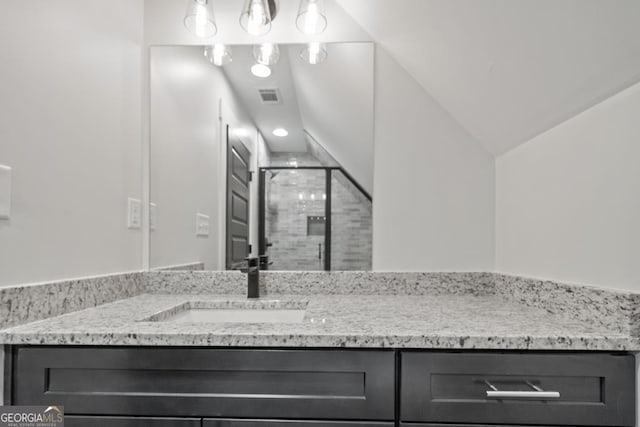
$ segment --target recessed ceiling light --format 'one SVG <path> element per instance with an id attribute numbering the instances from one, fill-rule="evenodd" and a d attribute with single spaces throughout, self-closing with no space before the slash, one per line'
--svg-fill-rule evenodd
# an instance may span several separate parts
<path id="1" fill-rule="evenodd" d="M 278 128 L 274 130 L 273 131 L 273 135 L 280 137 L 285 137 L 289 134 L 287 130 L 283 128 Z"/>
<path id="2" fill-rule="evenodd" d="M 251 72 L 257 77 L 262 78 L 266 78 L 270 76 L 271 74 L 271 69 L 266 65 L 260 64 L 256 64 L 251 67 Z"/>

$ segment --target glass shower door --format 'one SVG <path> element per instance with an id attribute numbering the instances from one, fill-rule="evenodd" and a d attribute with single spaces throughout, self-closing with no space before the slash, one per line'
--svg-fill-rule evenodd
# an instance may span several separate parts
<path id="1" fill-rule="evenodd" d="M 326 214 L 325 210 L 326 196 L 326 171 L 322 169 L 269 169 L 264 174 L 265 196 L 264 229 L 270 264 L 269 270 L 286 271 L 312 271 L 325 269 L 325 230 Z"/>

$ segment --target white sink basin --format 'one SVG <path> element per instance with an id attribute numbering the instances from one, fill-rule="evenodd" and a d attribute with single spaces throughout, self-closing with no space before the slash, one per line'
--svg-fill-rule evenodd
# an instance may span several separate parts
<path id="1" fill-rule="evenodd" d="M 178 323 L 282 323 L 302 323 L 306 310 L 284 309 L 204 309 L 189 309 L 175 314 L 164 319 L 165 322 Z"/>
<path id="2" fill-rule="evenodd" d="M 302 323 L 304 319 L 308 302 L 307 300 L 238 300 L 227 300 L 191 301 L 182 303 L 156 313 L 139 321 L 145 321 L 179 323 Z"/>

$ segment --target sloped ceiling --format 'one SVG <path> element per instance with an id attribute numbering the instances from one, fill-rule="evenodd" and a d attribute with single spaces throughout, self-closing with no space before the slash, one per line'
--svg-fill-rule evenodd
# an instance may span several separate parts
<path id="1" fill-rule="evenodd" d="M 640 0 L 336 0 L 342 7 L 475 137 L 491 152 L 498 156 L 640 80 Z"/>
<path id="2" fill-rule="evenodd" d="M 290 62 L 297 59 L 297 51 L 290 55 L 290 50 L 287 45 L 280 45 L 280 57 L 278 63 L 271 66 L 272 74 L 266 78 L 258 78 L 251 74 L 250 69 L 255 63 L 252 52 L 254 46 L 248 45 L 234 45 L 233 50 L 233 61 L 223 67 L 224 72 L 232 87 L 263 136 L 271 151 L 280 152 L 297 152 L 306 151 L 304 128 L 300 113 Z M 280 102 L 276 104 L 263 104 L 259 94 L 260 89 L 277 89 Z M 285 128 L 290 134 L 285 137 L 277 137 L 272 134 L 273 130 L 280 127 Z"/>
<path id="3" fill-rule="evenodd" d="M 250 73 L 250 68 L 254 63 L 251 45 L 232 45 L 234 60 L 224 67 L 224 72 L 234 91 L 263 135 L 272 152 L 305 152 L 307 148 L 305 130 L 324 147 L 367 191 L 371 192 L 373 184 L 374 74 L 374 48 L 372 42 L 353 43 L 330 43 L 326 45 L 328 53 L 327 59 L 322 64 L 310 65 L 298 57 L 304 45 L 300 44 L 280 45 L 280 58 L 277 64 L 272 66 L 272 76 L 263 79 L 257 78 Z M 281 102 L 275 105 L 266 105 L 261 102 L 258 89 L 278 89 Z M 279 126 L 289 130 L 289 136 L 282 138 L 273 136 L 272 131 Z"/>
<path id="4" fill-rule="evenodd" d="M 292 72 L 302 119 L 306 131 L 316 140 L 371 194 L 373 187 L 374 139 L 374 48 L 372 43 L 336 43 L 327 45 L 328 56 L 326 61 L 318 65 L 311 65 L 302 61 L 291 61 Z M 290 46 L 290 56 L 294 56 L 294 50 Z"/>

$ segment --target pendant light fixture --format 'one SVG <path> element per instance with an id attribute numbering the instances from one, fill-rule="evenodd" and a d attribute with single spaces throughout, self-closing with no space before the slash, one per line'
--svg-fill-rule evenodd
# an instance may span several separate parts
<path id="1" fill-rule="evenodd" d="M 296 23 L 297 27 L 303 34 L 313 36 L 321 33 L 327 28 L 327 20 L 324 7 L 323 0 L 300 0 L 300 3 Z"/>
<path id="2" fill-rule="evenodd" d="M 322 63 L 327 57 L 327 51 L 325 43 L 315 42 L 311 42 L 302 50 L 300 54 L 301 58 L 307 62 L 312 65 L 316 65 Z"/>
<path id="3" fill-rule="evenodd" d="M 275 0 L 246 0 L 240 18 L 240 24 L 242 27 L 249 35 L 260 36 L 267 34 L 271 29 L 272 21 L 276 13 L 276 9 Z"/>
<path id="4" fill-rule="evenodd" d="M 218 43 L 211 46 L 205 47 L 204 55 L 212 64 L 220 67 L 228 64 L 232 62 L 232 51 L 230 47 L 220 43 Z"/>
<path id="5" fill-rule="evenodd" d="M 184 19 L 184 25 L 191 33 L 200 38 L 212 38 L 217 32 L 217 27 L 215 21 L 212 3 L 212 0 L 188 0 L 187 7 Z"/>
<path id="6" fill-rule="evenodd" d="M 264 44 L 257 45 L 253 47 L 253 55 L 255 60 L 258 64 L 269 65 L 273 65 L 277 63 L 280 57 L 280 53 L 279 48 L 277 44 L 269 43 L 262 43 Z"/>

